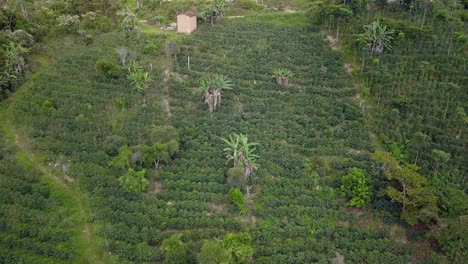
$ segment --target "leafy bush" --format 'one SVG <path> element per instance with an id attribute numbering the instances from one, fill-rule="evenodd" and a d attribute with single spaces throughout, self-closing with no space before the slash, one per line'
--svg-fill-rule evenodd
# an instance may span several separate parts
<path id="1" fill-rule="evenodd" d="M 235 188 L 243 191 L 246 185 L 246 179 L 244 173 L 244 168 L 240 166 L 237 166 L 230 169 L 229 169 L 227 178 L 226 183 L 228 189 Z"/>
<path id="2" fill-rule="evenodd" d="M 355 168 L 354 167 L 349 170 L 348 174 L 342 177 L 341 181 L 342 185 L 341 184 L 341 189 L 344 193 L 351 200 L 347 203 L 351 206 L 354 206 L 359 208 L 363 208 L 370 202 L 371 192 L 364 173 L 361 169 Z"/>
<path id="3" fill-rule="evenodd" d="M 96 72 L 110 78 L 118 78 L 121 74 L 121 69 L 115 64 L 104 59 L 98 59 L 95 64 L 95 68 Z"/>
<path id="4" fill-rule="evenodd" d="M 140 171 L 135 171 L 134 169 L 130 168 L 129 167 L 127 174 L 123 176 L 119 177 L 119 182 L 120 184 L 126 191 L 131 192 L 139 192 L 144 191 L 147 187 L 149 183 L 149 182 L 145 177 L 146 170 L 144 169 Z"/>
<path id="5" fill-rule="evenodd" d="M 244 197 L 242 193 L 239 189 L 235 188 L 231 188 L 229 192 L 229 196 L 231 200 L 231 202 L 233 202 L 241 214 L 243 214 L 247 213 L 248 208 L 247 207 Z"/>

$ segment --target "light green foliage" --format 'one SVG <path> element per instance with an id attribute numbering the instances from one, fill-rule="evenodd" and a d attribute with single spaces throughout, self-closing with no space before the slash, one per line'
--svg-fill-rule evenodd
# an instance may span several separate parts
<path id="1" fill-rule="evenodd" d="M 211 4 L 200 14 L 213 25 L 218 22 L 224 17 L 224 13 L 226 8 L 226 1 L 224 0 L 212 0 Z"/>
<path id="2" fill-rule="evenodd" d="M 435 162 L 434 161 L 434 166 L 433 166 L 435 174 L 438 174 L 439 170 L 444 167 L 445 167 L 445 165 L 450 159 L 450 154 L 445 152 L 446 151 L 435 149 L 434 148 L 431 152 Z"/>
<path id="3" fill-rule="evenodd" d="M 227 250 L 229 257 L 229 263 L 242 263 L 246 261 L 248 257 L 253 256 L 254 250 L 251 244 L 251 236 L 247 233 L 229 233 L 223 238 L 222 243 L 223 247 Z"/>
<path id="4" fill-rule="evenodd" d="M 143 162 L 147 165 L 153 163 L 155 168 L 159 168 L 161 166 L 161 162 L 167 163 L 172 156 L 179 151 L 179 142 L 178 144 L 179 137 L 177 131 L 174 127 L 170 126 L 160 126 L 155 128 L 151 131 L 150 138 L 150 145 L 143 146 L 143 155 L 144 153 Z"/>
<path id="5" fill-rule="evenodd" d="M 216 74 L 204 79 L 199 81 L 199 90 L 202 94 L 202 99 L 203 97 L 205 103 L 209 106 L 210 113 L 213 113 L 216 109 L 220 107 L 221 102 L 222 98 L 222 90 L 228 90 L 232 89 L 232 82 L 225 76 L 220 74 Z"/>
<path id="6" fill-rule="evenodd" d="M 88 11 L 82 15 L 80 23 L 80 30 L 92 31 L 109 32 L 112 28 L 112 20 L 108 17 L 102 14 L 101 10 L 96 12 L 94 11 Z"/>
<path id="7" fill-rule="evenodd" d="M 228 233 L 221 241 L 217 240 L 206 240 L 203 245 L 200 252 L 197 256 L 197 260 L 201 263 L 206 264 L 230 264 L 245 263 L 248 257 L 253 256 L 254 250 L 251 244 L 251 239 L 249 233 Z"/>
<path id="8" fill-rule="evenodd" d="M 144 95 L 146 91 L 149 87 L 149 85 L 152 80 L 150 77 L 148 72 L 144 71 L 143 67 L 140 66 L 138 62 L 134 60 L 126 67 L 128 73 L 127 78 L 130 82 L 132 86 L 132 89 L 138 92 L 139 93 Z"/>
<path id="9" fill-rule="evenodd" d="M 387 195 L 393 200 L 402 204 L 402 209 L 401 218 L 409 223 L 409 224 L 414 225 L 419 222 L 428 223 L 434 220 L 438 219 L 438 210 L 436 198 L 425 177 L 418 173 L 419 168 L 416 165 L 412 164 L 405 165 L 400 163 L 387 152 L 378 151 L 371 155 L 373 159 L 383 164 L 384 172 L 390 182 L 386 190 Z"/>
<path id="10" fill-rule="evenodd" d="M 159 163 L 162 162 L 168 162 L 170 157 L 170 154 L 168 150 L 168 145 L 165 144 L 160 142 L 157 142 L 150 146 L 145 146 L 143 152 L 144 157 L 143 162 L 147 164 L 155 162 L 154 163 L 155 168 L 159 168 Z"/>
<path id="11" fill-rule="evenodd" d="M 349 169 L 348 174 L 342 177 L 341 182 L 342 183 L 341 188 L 345 195 L 350 199 L 348 203 L 350 206 L 354 206 L 360 208 L 364 208 L 370 202 L 371 192 L 364 173 L 361 169 L 356 168 L 352 167 L 354 168 Z"/>
<path id="12" fill-rule="evenodd" d="M 199 263 L 208 264 L 224 264 L 229 263 L 230 259 L 230 255 L 228 251 L 224 248 L 221 241 L 217 240 L 205 240 L 201 249 L 197 256 L 197 259 Z"/>
<path id="13" fill-rule="evenodd" d="M 163 263 L 166 264 L 186 264 L 187 262 L 187 247 L 184 243 L 180 238 L 179 236 L 173 236 L 169 238 L 168 238 L 163 241 L 162 246 L 161 248 L 164 255 L 164 259 Z"/>
<path id="14" fill-rule="evenodd" d="M 75 33 L 78 31 L 80 22 L 79 17 L 78 15 L 61 15 L 57 18 L 58 26 L 66 33 Z"/>
<path id="15" fill-rule="evenodd" d="M 370 25 L 364 26 L 365 32 L 358 35 L 357 41 L 361 44 L 364 49 L 372 54 L 376 54 L 377 55 L 382 53 L 383 51 L 393 49 L 391 44 L 393 37 L 394 31 L 390 29 L 384 24 L 379 20 L 374 20 Z"/>
<path id="16" fill-rule="evenodd" d="M 109 163 L 110 166 L 117 168 L 124 169 L 129 168 L 132 166 L 131 161 L 131 157 L 132 153 L 127 145 L 123 145 L 125 146 L 120 147 L 118 151 L 118 155 L 112 158 L 112 159 Z"/>
<path id="17" fill-rule="evenodd" d="M 229 196 L 231 201 L 235 204 L 240 213 L 243 214 L 247 213 L 248 208 L 247 207 L 244 197 L 242 193 L 239 189 L 235 188 L 231 188 L 229 192 Z"/>
<path id="18" fill-rule="evenodd" d="M 248 138 L 246 134 L 239 134 L 233 133 L 229 135 L 229 139 L 221 138 L 228 146 L 224 150 L 226 154 L 227 162 L 232 161 L 234 167 L 240 166 L 244 168 L 244 175 L 247 179 L 254 171 L 254 170 L 258 169 L 258 165 L 255 161 L 260 157 L 254 153 L 257 151 L 255 146 L 259 143 L 252 143 L 248 142 Z"/>
<path id="19" fill-rule="evenodd" d="M 273 71 L 273 73 L 276 79 L 276 82 L 280 85 L 288 85 L 289 83 L 289 81 L 294 75 L 292 71 L 288 69 L 284 68 L 278 68 Z"/>
<path id="20" fill-rule="evenodd" d="M 124 188 L 125 191 L 132 192 L 141 192 L 145 190 L 146 190 L 147 186 L 148 186 L 149 182 L 145 177 L 146 170 L 144 169 L 140 171 L 135 171 L 134 169 L 130 168 L 129 167 L 127 174 L 123 176 L 119 177 L 119 182 L 120 186 Z"/>
<path id="21" fill-rule="evenodd" d="M 16 76 L 19 76 L 23 74 L 25 69 L 25 63 L 24 56 L 31 50 L 28 48 L 26 48 L 14 42 L 11 41 L 4 45 L 5 54 L 6 58 L 5 64 L 7 72 Z"/>
<path id="22" fill-rule="evenodd" d="M 51 109 L 55 109 L 55 105 L 49 100 L 45 100 L 43 104 L 44 107 L 47 108 Z"/>
<path id="23" fill-rule="evenodd" d="M 138 33 L 138 29 L 137 24 L 138 24 L 136 16 L 133 12 L 134 11 L 130 10 L 127 6 L 127 9 L 124 9 L 117 12 L 117 15 L 121 17 L 121 27 L 124 33 L 127 38 L 134 34 L 134 33 Z"/>
<path id="24" fill-rule="evenodd" d="M 28 48 L 32 47 L 32 46 L 35 42 L 34 38 L 31 34 L 24 30 L 18 29 L 20 30 L 10 31 L 6 31 L 2 33 L 13 42 L 23 47 Z"/>

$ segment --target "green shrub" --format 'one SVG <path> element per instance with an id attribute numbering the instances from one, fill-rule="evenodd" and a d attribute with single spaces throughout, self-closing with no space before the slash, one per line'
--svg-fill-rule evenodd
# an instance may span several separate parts
<path id="1" fill-rule="evenodd" d="M 159 49 L 157 45 L 152 43 L 148 44 L 147 44 L 144 49 L 144 54 L 151 55 L 157 55 L 159 53 Z"/>
<path id="2" fill-rule="evenodd" d="M 137 171 L 133 170 L 135 169 L 129 168 L 127 174 L 119 178 L 119 182 L 122 187 L 123 187 L 125 191 L 130 192 L 139 192 L 144 191 L 147 187 L 149 183 L 149 181 L 145 178 L 145 174 L 146 170 Z"/>
<path id="3" fill-rule="evenodd" d="M 95 64 L 95 69 L 97 73 L 105 76 L 111 78 L 116 78 L 120 76 L 121 72 L 121 68 L 119 67 L 115 64 L 104 59 L 99 59 Z"/>
<path id="4" fill-rule="evenodd" d="M 55 105 L 49 100 L 48 99 L 44 101 L 43 106 L 47 108 L 55 109 Z"/>
<path id="5" fill-rule="evenodd" d="M 244 190 L 246 183 L 246 179 L 244 175 L 244 168 L 240 166 L 239 166 L 229 169 L 228 173 L 228 177 L 226 181 L 227 187 L 229 191 L 232 188 L 236 188 L 240 190 Z"/>
<path id="6" fill-rule="evenodd" d="M 348 174 L 343 177 L 341 181 L 342 182 L 341 189 L 344 193 L 350 199 L 348 203 L 350 206 L 354 206 L 359 208 L 363 208 L 369 203 L 371 195 L 370 188 L 364 175 L 364 172 L 360 169 L 354 167 L 349 170 Z"/>
<path id="7" fill-rule="evenodd" d="M 229 192 L 229 196 L 231 201 L 235 204 L 240 213 L 243 214 L 247 213 L 247 205 L 246 205 L 244 197 L 242 193 L 239 189 L 235 188 L 231 188 Z"/>

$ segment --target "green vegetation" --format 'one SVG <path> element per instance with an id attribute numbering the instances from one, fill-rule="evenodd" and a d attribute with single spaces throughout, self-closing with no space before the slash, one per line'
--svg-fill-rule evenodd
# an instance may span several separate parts
<path id="1" fill-rule="evenodd" d="M 232 202 L 233 203 L 234 203 L 238 211 L 242 214 L 246 214 L 248 209 L 245 202 L 244 196 L 240 190 L 236 188 L 231 188 L 229 192 L 229 196 Z"/>
<path id="2" fill-rule="evenodd" d="M 182 240 L 177 236 L 172 236 L 172 237 L 165 239 L 162 244 L 162 250 L 164 255 L 164 259 L 163 263 L 166 264 L 182 264 L 187 263 L 187 250 L 186 246 Z"/>
<path id="3" fill-rule="evenodd" d="M 149 182 L 145 177 L 146 170 L 144 169 L 140 171 L 135 171 L 134 169 L 130 168 L 129 168 L 127 173 L 123 176 L 119 177 L 119 183 L 126 191 L 133 192 L 139 192 L 144 191 L 147 187 L 149 183 Z"/>
<path id="4" fill-rule="evenodd" d="M 349 170 L 348 174 L 342 177 L 341 181 L 342 185 L 341 184 L 341 189 L 344 193 L 350 200 L 348 203 L 350 206 L 354 206 L 359 208 L 363 208 L 370 202 L 371 194 L 369 185 L 363 171 L 360 169 L 354 167 Z"/>
<path id="5" fill-rule="evenodd" d="M 466 258 L 468 205 L 467 201 L 466 100 L 467 14 L 464 6 L 454 2 L 403 1 L 399 3 L 350 1 L 260 0 L 167 1 L 151 0 L 44 1 L 0 0 L 0 221 L 0 263 L 464 263 Z M 189 35 L 175 32 L 176 15 L 187 11 L 197 14 L 198 30 Z"/>

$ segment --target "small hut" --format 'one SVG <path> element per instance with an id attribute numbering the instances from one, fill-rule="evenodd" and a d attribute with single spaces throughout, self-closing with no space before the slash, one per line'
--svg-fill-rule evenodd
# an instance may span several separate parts
<path id="1" fill-rule="evenodd" d="M 197 28 L 197 15 L 191 12 L 186 12 L 186 13 L 178 15 L 177 18 L 177 31 L 180 33 L 190 34 L 192 32 Z"/>

